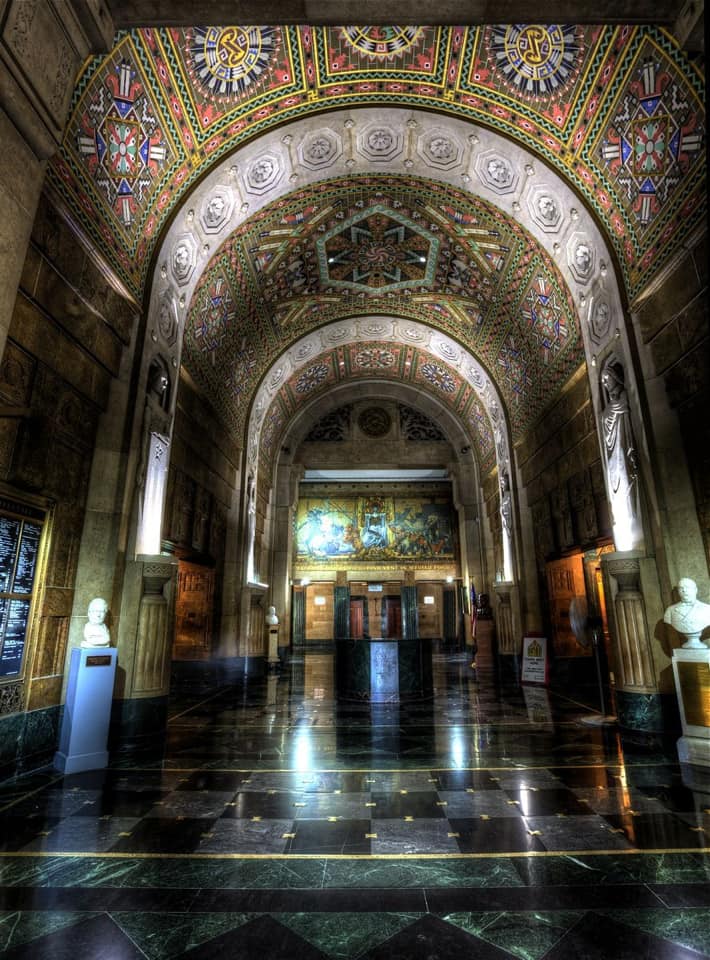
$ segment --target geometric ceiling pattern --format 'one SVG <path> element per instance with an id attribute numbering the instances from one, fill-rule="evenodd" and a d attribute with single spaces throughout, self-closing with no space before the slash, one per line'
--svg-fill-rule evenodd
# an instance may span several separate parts
<path id="1" fill-rule="evenodd" d="M 667 33 L 651 26 L 517 25 L 470 27 L 389 27 L 243 26 L 143 29 L 122 33 L 110 55 L 89 60 L 78 81 L 61 152 L 50 162 L 49 181 L 79 226 L 137 300 L 142 302 L 153 256 L 162 231 L 179 204 L 213 165 L 259 135 L 281 124 L 335 109 L 392 105 L 442 113 L 492 129 L 525 148 L 561 174 L 594 211 L 616 255 L 628 300 L 634 300 L 705 216 L 705 122 L 703 77 Z M 353 284 L 373 266 L 355 249 L 353 262 L 339 261 L 335 234 L 320 252 L 323 258 L 336 257 L 330 277 L 334 284 Z M 393 229 L 408 235 L 410 259 L 394 265 L 390 280 L 379 274 L 379 289 L 399 283 L 416 285 L 420 276 L 412 225 L 401 221 Z M 446 141 L 431 142 L 443 169 L 448 162 Z M 388 145 L 373 143 L 382 160 Z M 366 223 L 362 229 L 376 232 L 378 224 Z"/>
<path id="2" fill-rule="evenodd" d="M 381 382 L 393 381 L 416 386 L 418 391 L 432 396 L 451 410 L 475 441 L 475 450 L 481 475 L 485 476 L 495 464 L 494 434 L 491 423 L 470 383 L 439 357 L 413 345 L 386 341 L 371 341 L 364 344 L 349 344 L 318 354 L 282 386 L 267 411 L 262 424 L 259 449 L 261 476 L 269 477 L 275 456 L 280 449 L 281 441 L 295 414 L 306 404 L 339 384 L 376 379 Z"/>
<path id="3" fill-rule="evenodd" d="M 409 318 L 448 334 L 474 354 L 496 382 L 507 409 L 514 438 L 542 413 L 550 399 L 585 359 L 576 311 L 568 288 L 552 260 L 520 223 L 483 199 L 440 183 L 405 175 L 354 175 L 320 182 L 267 205 L 229 236 L 209 261 L 193 293 L 186 318 L 182 360 L 237 438 L 243 435 L 251 399 L 261 379 L 287 346 L 316 328 L 348 316 L 381 314 Z M 386 378 L 407 379 L 420 368 L 393 361 L 368 368 Z M 468 416 L 468 407 L 458 409 L 460 383 L 451 389 L 431 381 L 437 392 L 449 395 L 460 415 Z M 361 377 L 365 368 L 344 355 L 342 369 Z M 303 386 L 294 389 L 293 397 L 307 396 Z M 388 345 L 387 357 L 404 356 Z"/>

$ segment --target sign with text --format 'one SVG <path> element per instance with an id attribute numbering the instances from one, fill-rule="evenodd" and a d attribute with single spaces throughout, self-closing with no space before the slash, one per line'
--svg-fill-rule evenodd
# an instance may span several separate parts
<path id="1" fill-rule="evenodd" d="M 38 562 L 43 513 L 30 506 L 4 499 L 0 500 L 0 679 L 17 676 L 21 673 Z"/>
<path id="2" fill-rule="evenodd" d="M 523 644 L 522 683 L 548 684 L 548 670 L 547 639 L 543 637 L 524 637 Z"/>

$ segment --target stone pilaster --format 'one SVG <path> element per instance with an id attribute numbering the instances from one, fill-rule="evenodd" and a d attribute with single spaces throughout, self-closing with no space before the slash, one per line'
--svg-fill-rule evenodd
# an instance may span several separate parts
<path id="1" fill-rule="evenodd" d="M 641 580 L 643 555 L 629 551 L 604 554 L 602 560 L 615 665 L 616 707 L 620 726 L 630 729 L 655 733 L 662 732 L 664 727 L 663 712 Z"/>
<path id="2" fill-rule="evenodd" d="M 114 702 L 113 725 L 113 738 L 122 742 L 138 741 L 164 731 L 167 720 L 167 702 L 169 693 L 175 580 L 177 572 L 177 561 L 171 557 L 159 555 L 154 557 L 142 556 L 129 564 L 126 580 L 134 589 L 124 589 L 121 638 L 119 638 L 118 671 L 120 681 L 117 685 L 120 698 Z M 134 630 L 129 632 L 126 628 L 129 620 L 135 624 Z"/>
<path id="3" fill-rule="evenodd" d="M 347 639 L 350 635 L 350 589 L 348 585 L 336 585 L 334 588 L 334 637 L 336 640 L 341 639 Z"/>
<path id="4" fill-rule="evenodd" d="M 401 588 L 402 639 L 416 639 L 418 635 L 417 585 L 404 584 Z"/>

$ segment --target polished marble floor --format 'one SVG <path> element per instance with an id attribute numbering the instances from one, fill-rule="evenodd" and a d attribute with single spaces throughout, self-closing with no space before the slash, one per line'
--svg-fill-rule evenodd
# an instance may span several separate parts
<path id="1" fill-rule="evenodd" d="M 547 690 L 502 682 L 492 661 L 473 668 L 466 655 L 441 651 L 434 654 L 434 697 L 417 703 L 372 705 L 337 701 L 333 692 L 333 653 L 326 648 L 295 659 L 279 676 L 234 678 L 225 664 L 176 665 L 168 736 L 151 738 L 139 749 L 113 751 L 109 768 L 65 777 L 47 769 L 0 785 L 0 953 L 6 957 L 122 960 L 126 958 L 353 958 L 519 958 L 531 960 L 710 957 L 710 785 L 680 769 L 672 740 L 651 745 L 622 735 L 614 724 L 601 724 L 595 688 Z"/>

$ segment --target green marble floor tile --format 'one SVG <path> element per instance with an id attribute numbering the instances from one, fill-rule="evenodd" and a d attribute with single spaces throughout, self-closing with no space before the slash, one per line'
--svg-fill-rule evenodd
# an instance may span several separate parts
<path id="1" fill-rule="evenodd" d="M 235 889 L 294 888 L 321 888 L 324 869 L 323 860 L 289 859 L 253 859 L 231 858 L 197 859 L 177 856 L 163 859 L 97 856 L 92 857 L 38 858 L 5 858 L 0 863 L 2 882 L 7 885 L 22 886 L 152 888 L 224 888 Z"/>
<path id="2" fill-rule="evenodd" d="M 244 913 L 155 913 L 117 912 L 111 914 L 113 919 L 149 960 L 169 960 L 216 937 L 238 928 L 256 915 Z"/>
<path id="3" fill-rule="evenodd" d="M 704 955 L 710 954 L 710 908 L 674 909 L 662 908 L 628 910 L 620 909 L 595 911 L 627 925 L 649 933 L 683 947 L 700 952 Z"/>
<path id="4" fill-rule="evenodd" d="M 45 911 L 1 911 L 0 916 L 0 953 L 4 952 L 19 945 L 29 943 L 38 938 L 74 924 L 88 920 L 100 914 L 91 912 Z"/>
<path id="5" fill-rule="evenodd" d="M 551 949 L 582 915 L 583 911 L 512 912 L 463 912 L 444 915 L 442 919 L 459 927 L 524 960 L 539 960 Z"/>
<path id="6" fill-rule="evenodd" d="M 611 853 L 603 854 L 562 855 L 537 858 L 513 857 L 512 861 L 526 885 L 586 885 L 644 883 L 702 883 L 710 881 L 710 859 L 697 854 L 649 854 L 637 853 L 621 855 Z"/>
<path id="7" fill-rule="evenodd" d="M 0 856 L 0 881 L 5 887 L 22 886 L 28 886 L 39 887 L 61 885 L 57 880 L 71 863 L 80 858 L 46 857 L 22 857 Z"/>
<path id="8" fill-rule="evenodd" d="M 419 859 L 412 857 L 400 860 L 327 860 L 323 886 L 327 888 L 433 888 L 498 886 L 503 887 L 522 886 L 523 882 L 511 859 L 473 859 L 455 858 Z"/>
<path id="9" fill-rule="evenodd" d="M 705 883 L 710 882 L 710 857 L 701 853 L 695 854 L 667 853 L 665 854 L 637 854 L 626 857 L 628 873 L 634 881 L 653 883 Z"/>
<path id="10" fill-rule="evenodd" d="M 279 913 L 272 916 L 335 960 L 350 960 L 377 946 L 396 934 L 422 915 L 414 913 Z"/>

